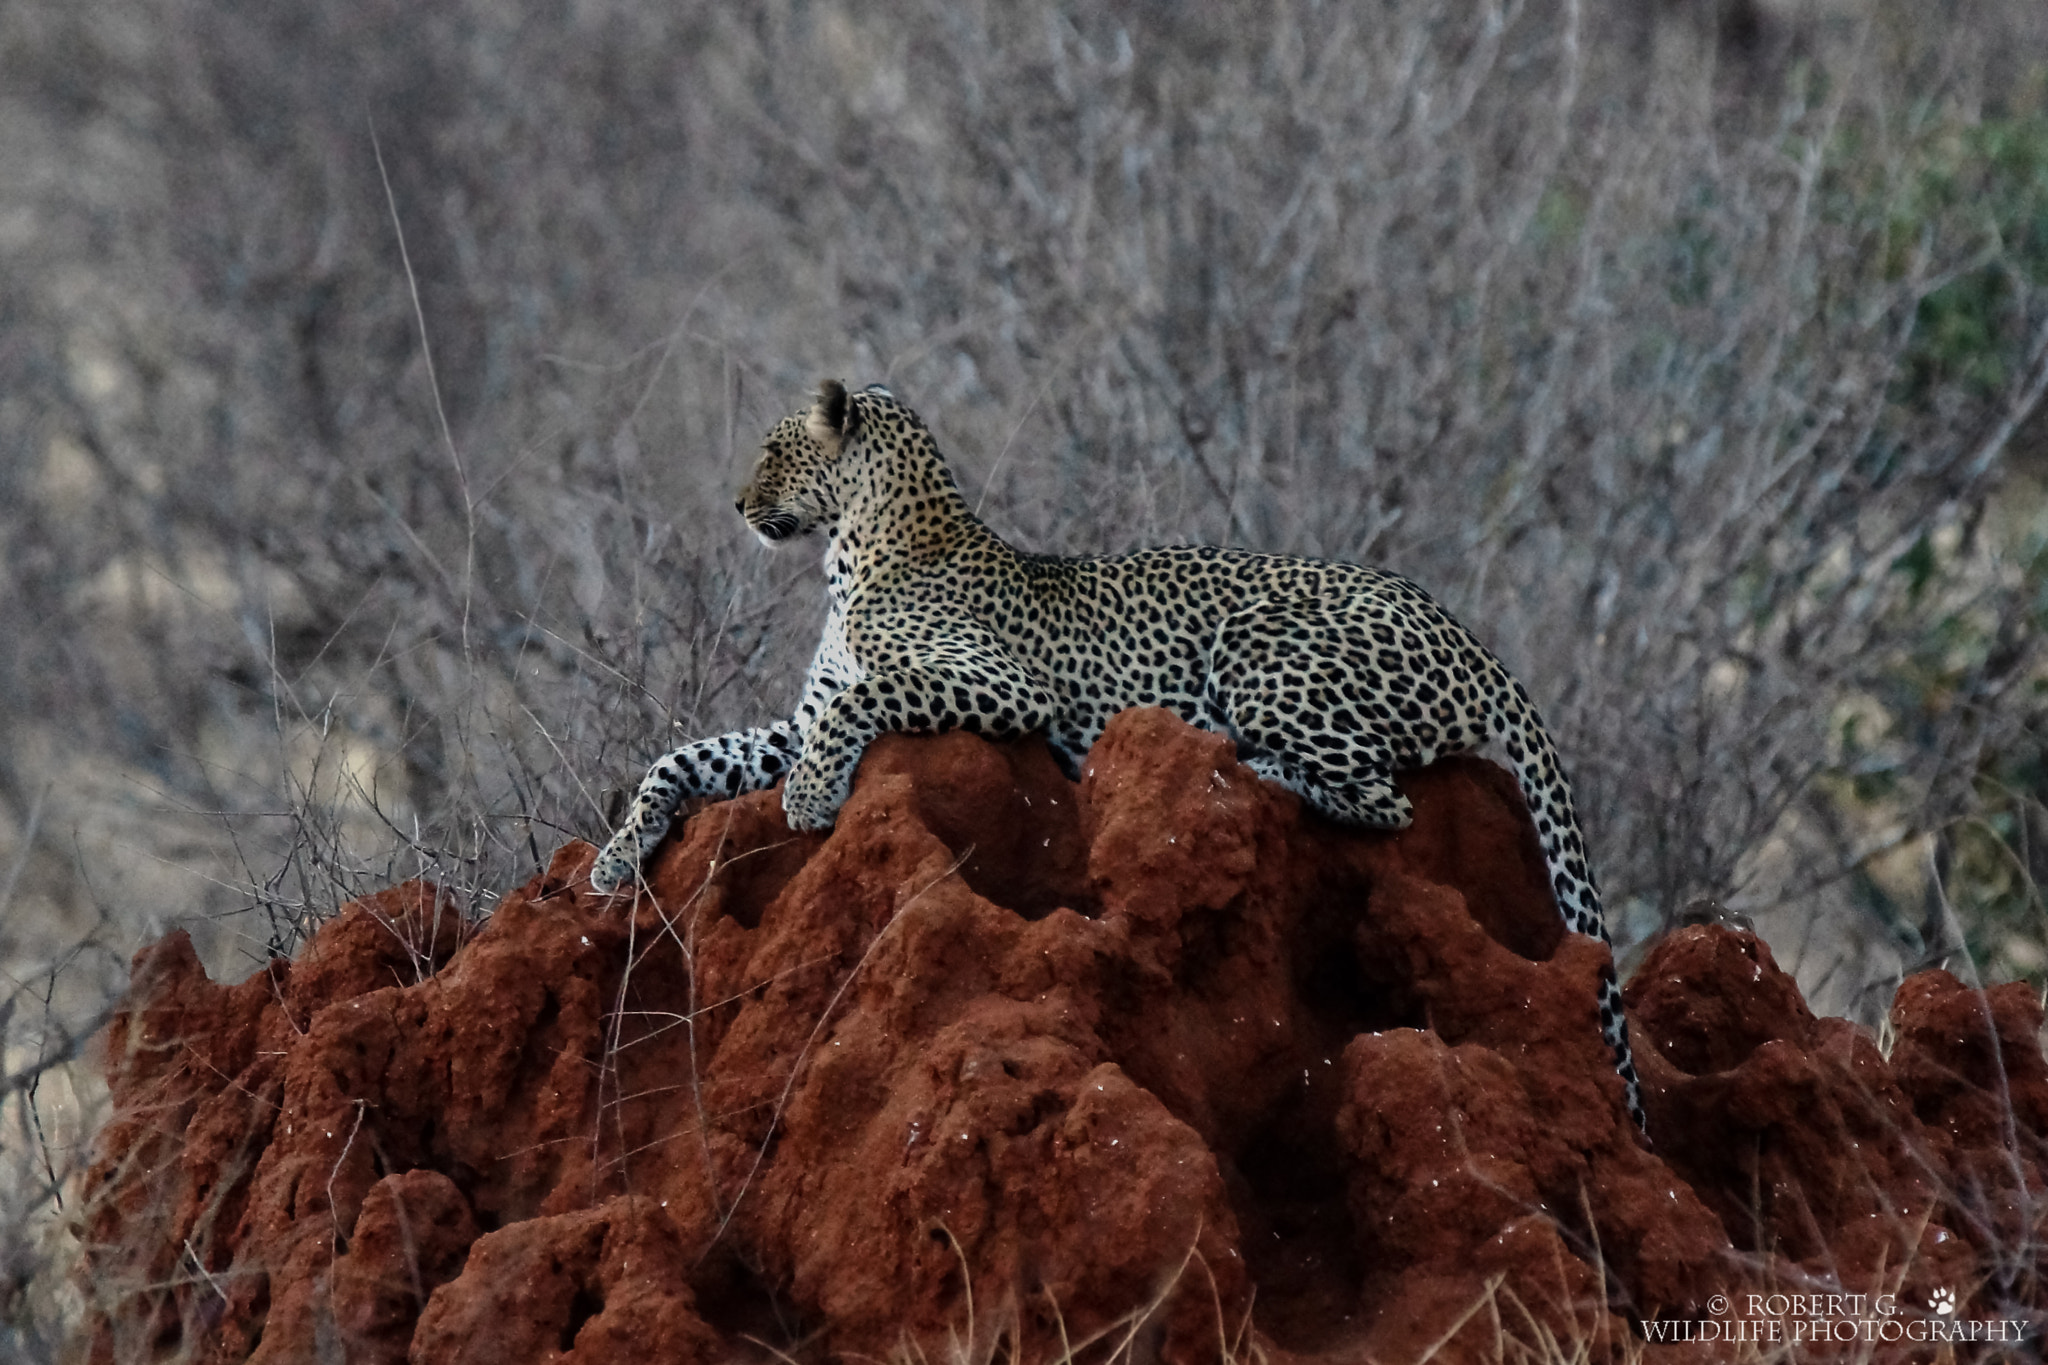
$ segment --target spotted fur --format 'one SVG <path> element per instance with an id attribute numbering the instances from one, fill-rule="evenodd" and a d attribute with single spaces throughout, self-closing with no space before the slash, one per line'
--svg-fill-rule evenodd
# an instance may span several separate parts
<path id="1" fill-rule="evenodd" d="M 830 612 L 791 719 L 690 743 L 657 760 L 642 783 L 628 816 L 594 865 L 591 882 L 603 891 L 623 886 L 663 837 L 684 798 L 759 790 L 786 778 L 782 804 L 792 828 L 823 829 L 833 824 L 867 743 L 884 732 L 964 730 L 1002 740 L 1042 731 L 1071 776 L 1116 711 L 1157 705 L 1234 739 L 1247 765 L 1333 820 L 1375 828 L 1405 828 L 1412 813 L 1392 774 L 1499 740 L 1533 815 L 1560 914 L 1571 931 L 1607 941 L 1600 901 L 1565 772 L 1526 691 L 1470 633 L 1411 581 L 1381 569 L 1220 548 L 1179 546 L 1110 557 L 1068 558 L 1020 553 L 998 538 L 969 509 L 921 418 L 879 385 L 854 393 L 828 381 L 814 405 L 775 426 L 736 508 L 769 544 L 823 529 Z M 1638 1124 L 1643 1119 L 1618 988 L 1610 970 L 1600 988 L 1599 1017 Z"/>

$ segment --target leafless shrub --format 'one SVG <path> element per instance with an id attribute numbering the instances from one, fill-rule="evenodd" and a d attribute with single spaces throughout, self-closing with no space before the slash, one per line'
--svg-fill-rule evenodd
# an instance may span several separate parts
<path id="1" fill-rule="evenodd" d="M 0 990 L 0 1351 L 17 1360 L 55 1359 L 77 1314 L 77 1293 L 66 1277 L 77 1261 L 68 1221 L 76 1215 L 77 1182 L 88 1160 L 88 1143 L 104 1116 L 104 1092 L 82 1060 L 89 1040 L 103 1022 L 118 977 L 111 957 L 88 940 L 29 971 L 17 963 Z"/>

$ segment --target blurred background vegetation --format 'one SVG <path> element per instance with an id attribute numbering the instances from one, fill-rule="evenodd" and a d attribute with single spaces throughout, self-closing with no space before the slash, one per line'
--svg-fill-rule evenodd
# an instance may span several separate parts
<path id="1" fill-rule="evenodd" d="M 729 509 L 760 434 L 826 375 L 888 382 L 930 421 L 988 521 L 1026 546 L 1073 552 L 1203 540 L 1387 564 L 1429 586 L 1527 681 L 1572 767 L 1623 959 L 1707 898 L 1754 921 L 1821 1008 L 1875 1021 L 1901 974 L 1938 962 L 1992 979 L 2048 980 L 2042 616 L 2048 609 L 2048 11 L 2035 0 L 1478 0 L 1474 3 L 937 3 L 392 0 L 10 0 L 0 13 L 0 997 L 6 1061 L 0 1319 L 26 1352 L 64 1315 L 44 1254 L 94 1097 L 74 1056 L 143 940 L 188 924 L 216 975 L 239 977 L 353 894 L 425 872 L 486 908 L 568 836 L 602 834 L 607 804 L 670 739 L 756 722 L 789 706 L 821 614 L 816 564 L 759 548 Z"/>

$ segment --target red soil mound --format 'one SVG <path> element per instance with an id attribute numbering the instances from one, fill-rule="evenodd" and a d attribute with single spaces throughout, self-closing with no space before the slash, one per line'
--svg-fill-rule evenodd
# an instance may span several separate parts
<path id="1" fill-rule="evenodd" d="M 1713 927 L 1682 930 L 1652 951 L 1629 992 L 1656 1149 L 1629 1126 L 1594 1014 L 1603 947 L 1560 932 L 1519 794 L 1497 767 L 1459 759 L 1405 777 L 1415 826 L 1392 837 L 1337 830 L 1236 765 L 1231 744 L 1152 710 L 1119 717 L 1071 785 L 1038 743 L 995 746 L 965 735 L 877 742 L 831 836 L 791 835 L 772 792 L 706 807 L 659 853 L 637 902 L 592 895 L 580 842 L 479 926 L 462 924 L 431 888 L 412 883 L 348 906 L 299 956 L 232 988 L 208 982 L 182 933 L 144 951 L 104 1053 L 118 1113 L 101 1138 L 85 1222 L 98 1360 L 449 1362 L 770 1360 L 945 1352 L 1043 1361 L 1088 1340 L 1082 1358 L 1334 1360 L 1499 1359 L 1504 1336 L 1614 1359 L 1644 1334 L 1724 1334 L 1756 1293 L 1896 1293 L 1902 1323 L 1942 1287 L 1962 1295 L 1960 1318 L 2018 1318 L 2041 1299 L 2048 1090 L 2038 1001 L 2020 986 L 1979 993 L 1932 972 L 1901 989 L 1890 1062 L 1862 1029 L 1812 1017 L 1760 941 Z M 1714 1345 L 1651 1350 L 1720 1359 Z"/>

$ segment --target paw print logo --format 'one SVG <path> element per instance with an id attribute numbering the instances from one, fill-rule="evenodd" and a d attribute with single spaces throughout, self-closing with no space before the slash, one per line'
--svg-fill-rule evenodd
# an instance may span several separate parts
<path id="1" fill-rule="evenodd" d="M 1944 1287 L 1935 1290 L 1931 1295 L 1929 1301 L 1930 1310 L 1937 1315 L 1946 1317 L 1955 1313 L 1957 1306 L 1954 1290 Z"/>

